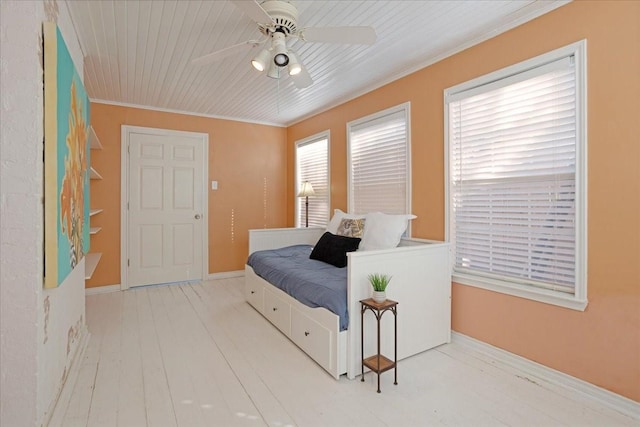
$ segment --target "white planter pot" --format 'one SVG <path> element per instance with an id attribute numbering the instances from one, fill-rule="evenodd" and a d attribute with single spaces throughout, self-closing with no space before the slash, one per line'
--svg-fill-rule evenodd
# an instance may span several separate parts
<path id="1" fill-rule="evenodd" d="M 372 298 L 375 302 L 380 303 L 384 303 L 382 302 L 386 301 L 386 292 L 384 291 L 373 291 Z"/>

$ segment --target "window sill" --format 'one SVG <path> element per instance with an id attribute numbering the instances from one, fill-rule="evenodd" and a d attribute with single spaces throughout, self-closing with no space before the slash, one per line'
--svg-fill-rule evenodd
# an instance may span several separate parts
<path id="1" fill-rule="evenodd" d="M 544 303 L 558 306 L 578 311 L 584 311 L 588 303 L 587 299 L 580 300 L 569 295 L 542 289 L 533 289 L 527 286 L 507 283 L 496 280 L 461 274 L 453 274 L 452 281 L 462 285 L 475 287 Z"/>

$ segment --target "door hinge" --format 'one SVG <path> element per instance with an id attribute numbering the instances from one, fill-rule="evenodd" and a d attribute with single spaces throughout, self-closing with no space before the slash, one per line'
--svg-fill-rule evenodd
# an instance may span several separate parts
<path id="1" fill-rule="evenodd" d="M 127 265 L 129 268 L 130 264 L 130 259 L 127 259 Z"/>

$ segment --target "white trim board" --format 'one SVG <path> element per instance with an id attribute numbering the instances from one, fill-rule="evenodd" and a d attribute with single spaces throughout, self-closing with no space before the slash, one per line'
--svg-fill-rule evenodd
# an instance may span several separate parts
<path id="1" fill-rule="evenodd" d="M 595 385 L 566 374 L 504 350 L 457 332 L 451 331 L 452 343 L 463 346 L 470 350 L 483 354 L 496 361 L 512 367 L 523 373 L 540 380 L 581 394 L 609 408 L 640 422 L 640 403 L 604 389 Z"/>
<path id="2" fill-rule="evenodd" d="M 115 285 L 99 286 L 89 288 L 85 288 L 85 296 L 94 295 L 107 293 L 116 292 L 123 290 L 120 284 L 113 284 Z M 213 280 L 231 278 L 239 277 L 243 277 L 245 273 L 244 270 L 237 270 L 235 271 L 231 271 L 215 273 L 210 273 L 204 280 Z M 160 286 L 166 284 L 158 284 L 156 285 L 147 285 L 150 286 Z"/>
<path id="3" fill-rule="evenodd" d="M 249 120 L 241 118 L 192 112 L 184 110 L 170 109 L 158 107 L 122 102 L 91 98 L 90 102 L 94 103 L 131 108 L 168 113 L 185 115 L 199 117 L 229 121 L 233 121 L 251 124 L 270 126 L 283 128 L 285 125 L 277 123 L 258 121 Z"/>
<path id="4" fill-rule="evenodd" d="M 88 288 L 85 288 L 85 296 L 90 295 L 102 294 L 107 293 L 116 292 L 121 290 L 121 285 L 119 284 L 114 284 L 116 285 L 100 286 Z"/>
<path id="5" fill-rule="evenodd" d="M 215 273 L 211 273 L 207 276 L 206 280 L 211 280 L 222 279 L 239 277 L 243 277 L 246 271 L 242 270 L 237 270 L 235 271 L 231 271 Z"/>

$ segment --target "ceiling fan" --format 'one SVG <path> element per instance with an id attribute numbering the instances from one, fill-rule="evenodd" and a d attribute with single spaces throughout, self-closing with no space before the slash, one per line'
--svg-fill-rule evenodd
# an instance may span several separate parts
<path id="1" fill-rule="evenodd" d="M 257 23 L 258 29 L 264 36 L 259 40 L 251 40 L 225 48 L 192 60 L 193 65 L 202 65 L 212 63 L 241 52 L 263 45 L 262 50 L 252 59 L 251 63 L 255 69 L 261 72 L 266 70 L 269 77 L 277 79 L 287 74 L 292 78 L 296 88 L 304 88 L 309 86 L 314 82 L 301 61 L 287 45 L 288 40 L 296 38 L 305 42 L 316 42 L 372 45 L 376 40 L 376 33 L 372 27 L 364 26 L 323 27 L 298 28 L 298 10 L 291 1 L 279 0 L 267 0 L 259 3 L 255 0 L 230 0 L 234 5 Z"/>

